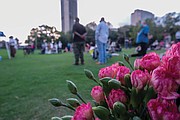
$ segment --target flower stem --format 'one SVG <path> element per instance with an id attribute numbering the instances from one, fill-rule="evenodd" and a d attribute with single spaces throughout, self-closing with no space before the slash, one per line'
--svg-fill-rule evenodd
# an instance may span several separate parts
<path id="1" fill-rule="evenodd" d="M 140 115 L 140 117 L 141 119 L 146 109 L 146 107 L 145 105 Z"/>
<path id="2" fill-rule="evenodd" d="M 84 101 L 79 93 L 76 94 L 80 100 L 86 104 L 86 102 Z"/>
<path id="3" fill-rule="evenodd" d="M 62 104 L 62 106 L 66 107 L 74 111 L 76 110 L 72 107 L 66 104 Z"/>
<path id="4" fill-rule="evenodd" d="M 100 83 L 94 78 L 93 80 L 99 85 L 102 87 L 102 84 Z"/>
<path id="5" fill-rule="evenodd" d="M 128 63 L 130 66 L 133 71 L 134 69 L 130 62 L 128 60 Z"/>

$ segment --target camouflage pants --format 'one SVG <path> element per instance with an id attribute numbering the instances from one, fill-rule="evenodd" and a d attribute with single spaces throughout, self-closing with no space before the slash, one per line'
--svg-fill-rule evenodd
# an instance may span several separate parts
<path id="1" fill-rule="evenodd" d="M 84 62 L 84 55 L 83 54 L 85 46 L 84 48 L 84 42 L 76 42 L 78 43 L 73 43 L 73 50 L 75 59 L 75 63 L 79 64 L 79 58 L 81 60 L 81 64 L 85 63 Z"/>

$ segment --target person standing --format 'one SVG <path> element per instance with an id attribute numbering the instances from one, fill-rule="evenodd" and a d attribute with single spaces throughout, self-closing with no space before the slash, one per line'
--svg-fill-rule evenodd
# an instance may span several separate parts
<path id="1" fill-rule="evenodd" d="M 106 59 L 106 51 L 107 43 L 109 35 L 109 30 L 108 26 L 105 21 L 104 17 L 102 17 L 99 24 L 98 25 L 95 32 L 95 38 L 98 50 L 99 55 L 98 56 L 98 60 L 97 64 L 105 64 L 107 62 Z"/>
<path id="2" fill-rule="evenodd" d="M 125 38 L 125 49 L 128 49 L 129 47 L 129 39 L 127 38 Z"/>
<path id="3" fill-rule="evenodd" d="M 87 33 L 85 27 L 81 24 L 78 22 L 80 21 L 79 18 L 76 18 L 75 20 L 75 24 L 73 26 L 73 36 L 74 34 L 73 39 L 73 49 L 75 61 L 74 65 L 79 65 L 79 58 L 81 62 L 81 65 L 84 65 L 84 54 L 83 54 L 85 47 L 84 49 L 85 45 L 85 37 Z"/>
<path id="4" fill-rule="evenodd" d="M 58 53 L 62 53 L 62 42 L 60 40 L 58 43 Z"/>
<path id="5" fill-rule="evenodd" d="M 176 43 L 180 42 L 180 30 L 179 28 L 175 35 L 176 41 Z"/>
<path id="6" fill-rule="evenodd" d="M 10 36 L 9 38 L 10 52 L 11 57 L 13 57 L 14 59 L 16 52 L 16 48 L 15 48 L 17 43 L 15 39 L 14 40 L 13 36 Z"/>
<path id="7" fill-rule="evenodd" d="M 137 54 L 131 54 L 131 57 L 142 56 L 144 56 L 146 54 L 148 46 L 149 41 L 148 37 L 149 33 L 149 27 L 146 23 L 145 21 L 143 22 L 142 23 L 141 28 L 137 35 L 136 43 L 140 49 L 139 50 Z"/>

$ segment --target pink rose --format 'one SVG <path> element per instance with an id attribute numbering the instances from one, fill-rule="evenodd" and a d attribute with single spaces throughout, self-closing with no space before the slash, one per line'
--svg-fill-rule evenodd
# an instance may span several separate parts
<path id="1" fill-rule="evenodd" d="M 95 120 L 101 120 L 99 118 L 95 118 Z"/>
<path id="2" fill-rule="evenodd" d="M 173 44 L 171 47 L 171 48 L 166 51 L 164 56 L 162 57 L 162 61 L 165 62 L 167 62 L 169 59 L 170 58 L 174 56 L 176 56 L 180 57 L 180 42 L 176 44 Z"/>
<path id="3" fill-rule="evenodd" d="M 163 67 L 165 67 L 166 68 L 169 75 L 171 75 L 171 76 L 180 86 L 180 56 L 170 56 L 172 57 L 168 56 L 170 57 L 164 57 L 163 60 Z"/>
<path id="4" fill-rule="evenodd" d="M 140 65 L 141 59 L 136 59 L 134 62 L 134 68 L 136 69 L 140 69 Z"/>
<path id="5" fill-rule="evenodd" d="M 162 117 L 163 120 L 180 120 L 180 113 L 175 113 L 169 112 L 165 112 L 165 113 Z"/>
<path id="6" fill-rule="evenodd" d="M 93 118 L 93 114 L 92 107 L 90 103 L 86 103 L 88 104 L 80 104 L 82 105 L 77 107 L 73 117 L 71 120 L 92 120 Z"/>
<path id="7" fill-rule="evenodd" d="M 112 67 L 117 68 L 120 66 L 118 62 L 116 63 L 115 63 L 111 65 Z"/>
<path id="8" fill-rule="evenodd" d="M 167 97 L 168 93 L 172 92 L 176 92 L 178 88 L 178 84 L 173 80 L 170 74 L 168 74 L 168 71 L 163 67 L 159 67 L 155 69 L 152 74 L 151 83 L 156 92 L 160 93 L 161 95 L 165 97 L 166 95 Z"/>
<path id="9" fill-rule="evenodd" d="M 119 65 L 120 64 L 116 63 L 114 64 L 113 64 L 110 66 L 103 68 L 100 69 L 98 75 L 99 79 L 100 78 L 108 77 L 115 78 L 118 70 Z"/>
<path id="10" fill-rule="evenodd" d="M 144 87 L 147 83 L 149 81 L 149 77 L 147 73 L 140 70 L 134 70 L 131 75 L 131 80 L 132 86 L 133 86 L 138 89 L 140 90 L 140 89 L 144 88 Z"/>
<path id="11" fill-rule="evenodd" d="M 150 114 L 151 119 L 154 120 L 178 120 L 180 119 L 180 115 L 177 108 L 176 104 L 172 101 L 170 101 L 162 100 L 158 98 L 159 99 L 152 99 L 147 103 L 147 107 Z"/>
<path id="12" fill-rule="evenodd" d="M 176 44 L 173 44 L 169 50 L 168 49 L 162 59 L 162 64 L 163 62 L 162 66 L 167 69 L 168 74 L 176 81 L 179 86 L 180 84 L 180 42 Z"/>
<path id="13" fill-rule="evenodd" d="M 141 67 L 149 71 L 152 71 L 156 68 L 161 64 L 160 58 L 158 54 L 154 52 L 152 52 L 147 54 L 141 59 L 140 63 L 140 67 Z"/>
<path id="14" fill-rule="evenodd" d="M 107 97 L 107 102 L 110 108 L 113 108 L 113 104 L 118 101 L 123 102 L 121 103 L 126 103 L 127 101 L 127 97 L 124 91 L 120 89 L 116 90 L 112 89 L 110 93 L 109 94 L 108 99 Z"/>
<path id="15" fill-rule="evenodd" d="M 104 95 L 103 88 L 100 86 L 96 86 L 92 88 L 91 95 L 94 100 L 98 103 L 101 103 L 99 102 L 104 101 Z"/>
<path id="16" fill-rule="evenodd" d="M 108 77 L 115 78 L 117 71 L 117 67 L 113 66 L 107 66 L 109 67 L 101 68 L 98 75 L 100 79 L 101 78 Z"/>
<path id="17" fill-rule="evenodd" d="M 180 57 L 180 42 L 176 43 L 178 44 L 173 44 L 170 49 L 167 50 L 164 56 L 175 56 L 173 55 L 178 56 Z"/>
<path id="18" fill-rule="evenodd" d="M 125 84 L 124 77 L 125 75 L 130 73 L 130 69 L 125 66 L 120 66 L 117 72 L 116 80 L 117 79 L 118 80 L 123 84 Z"/>

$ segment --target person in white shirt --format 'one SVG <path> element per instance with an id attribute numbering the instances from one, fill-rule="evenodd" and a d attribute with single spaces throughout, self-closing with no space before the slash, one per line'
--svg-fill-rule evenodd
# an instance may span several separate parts
<path id="1" fill-rule="evenodd" d="M 58 53 L 62 53 L 62 42 L 60 40 L 58 43 Z"/>
<path id="2" fill-rule="evenodd" d="M 95 32 L 95 39 L 97 46 L 99 55 L 98 56 L 98 62 L 95 64 L 105 64 L 106 62 L 106 48 L 108 40 L 109 34 L 109 30 L 108 26 L 105 21 L 104 17 L 102 17 L 99 24 L 98 25 Z"/>
<path id="3" fill-rule="evenodd" d="M 16 53 L 16 49 L 15 48 L 17 43 L 15 39 L 14 40 L 13 36 L 10 36 L 9 39 L 10 53 L 11 57 L 13 57 L 14 58 Z"/>

